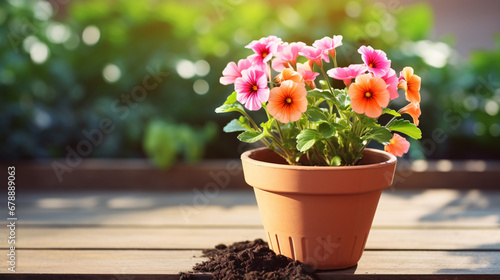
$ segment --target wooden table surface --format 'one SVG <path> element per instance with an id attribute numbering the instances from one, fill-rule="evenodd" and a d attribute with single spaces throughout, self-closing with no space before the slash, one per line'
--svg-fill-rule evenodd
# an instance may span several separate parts
<path id="1" fill-rule="evenodd" d="M 120 280 L 145 279 L 178 279 L 179 271 L 189 271 L 193 265 L 206 260 L 201 255 L 201 249 L 211 248 L 220 243 L 228 243 L 265 237 L 253 192 L 243 191 L 225 191 L 207 196 L 195 190 L 180 192 L 127 192 L 69 191 L 48 192 L 34 191 L 18 194 L 17 203 L 16 254 L 17 258 L 16 273 L 8 273 L 6 261 L 1 262 L 0 279 L 116 279 Z M 436 189 L 428 190 L 401 190 L 387 189 L 382 196 L 364 254 L 357 266 L 346 270 L 318 272 L 320 279 L 500 279 L 500 191 Z M 4 258 L 7 251 L 7 230 L 0 230 L 1 246 Z M 198 275 L 198 279 L 210 279 L 209 275 Z"/>

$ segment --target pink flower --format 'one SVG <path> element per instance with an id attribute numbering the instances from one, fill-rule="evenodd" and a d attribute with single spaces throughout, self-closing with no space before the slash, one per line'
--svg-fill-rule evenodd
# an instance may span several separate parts
<path id="1" fill-rule="evenodd" d="M 224 85 L 226 85 L 233 84 L 237 78 L 242 77 L 241 72 L 251 67 L 252 65 L 249 59 L 242 59 L 238 61 L 238 65 L 237 66 L 234 62 L 230 62 L 225 68 L 222 73 L 223 75 L 224 76 L 220 78 L 220 83 Z"/>
<path id="2" fill-rule="evenodd" d="M 410 145 L 410 143 L 403 137 L 395 133 L 393 137 L 390 141 L 389 145 L 384 146 L 384 150 L 398 157 L 400 157 L 404 154 L 408 152 Z"/>
<path id="3" fill-rule="evenodd" d="M 398 80 L 395 70 L 391 69 L 381 78 L 386 82 L 387 86 L 387 90 L 389 91 L 390 95 L 390 100 L 392 100 L 396 99 L 399 95 L 397 90 L 398 84 L 399 83 Z"/>
<path id="4" fill-rule="evenodd" d="M 299 53 L 306 44 L 302 42 L 294 42 L 290 44 L 286 43 L 282 45 L 282 50 L 276 53 L 274 58 L 272 62 L 272 68 L 278 72 L 281 72 L 284 68 L 295 67 Z"/>
<path id="5" fill-rule="evenodd" d="M 255 40 L 246 46 L 244 47 L 254 50 L 255 54 L 249 56 L 248 59 L 255 65 L 261 65 L 266 63 L 271 60 L 271 59 L 277 52 L 281 51 L 281 46 L 282 40 L 275 36 L 271 36 L 265 37 L 257 41 Z"/>
<path id="6" fill-rule="evenodd" d="M 264 72 L 253 68 L 241 71 L 242 77 L 236 78 L 235 85 L 235 89 L 237 93 L 237 99 L 240 103 L 244 104 L 247 109 L 254 111 L 258 110 L 262 107 L 262 103 L 268 101 L 270 89 L 267 86 L 267 78 Z"/>
<path id="7" fill-rule="evenodd" d="M 302 48 L 302 50 L 298 53 L 301 55 L 312 61 L 321 67 L 322 63 L 322 53 L 323 53 L 321 49 L 318 49 L 314 47 L 308 46 L 306 46 Z"/>
<path id="8" fill-rule="evenodd" d="M 343 80 L 345 85 L 348 86 L 350 85 L 352 79 L 356 78 L 357 76 L 366 72 L 367 70 L 367 66 L 358 64 L 352 64 L 348 67 L 340 68 L 334 68 L 327 71 L 327 75 L 335 79 L 339 80 Z"/>
<path id="9" fill-rule="evenodd" d="M 343 37 L 341 35 L 337 36 L 336 35 L 332 37 L 334 38 L 326 37 L 325 37 L 320 40 L 316 40 L 313 44 L 314 47 L 318 49 L 322 50 L 322 58 L 325 62 L 329 62 L 329 54 L 333 57 L 335 57 L 335 48 L 342 45 L 342 39 Z"/>
<path id="10" fill-rule="evenodd" d="M 390 69 L 391 61 L 387 59 L 385 52 L 378 50 L 374 50 L 371 46 L 365 47 L 367 46 L 362 46 L 358 49 L 358 53 L 362 54 L 362 59 L 367 66 L 369 71 L 373 73 L 377 77 L 383 77 Z"/>
<path id="11" fill-rule="evenodd" d="M 303 79 L 306 83 L 311 89 L 315 89 L 316 87 L 314 82 L 319 73 L 313 72 L 309 63 L 307 62 L 305 63 L 297 63 L 297 72 L 301 75 Z"/>

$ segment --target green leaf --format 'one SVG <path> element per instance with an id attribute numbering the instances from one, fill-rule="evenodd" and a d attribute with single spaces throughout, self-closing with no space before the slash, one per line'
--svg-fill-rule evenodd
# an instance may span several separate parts
<path id="1" fill-rule="evenodd" d="M 340 157 L 338 156 L 334 156 L 336 157 L 333 157 L 330 163 L 331 166 L 340 166 L 342 161 Z"/>
<path id="2" fill-rule="evenodd" d="M 365 117 L 364 119 L 363 117 L 362 123 L 363 127 L 372 128 L 377 128 L 381 126 L 377 123 L 377 120 L 369 117 Z"/>
<path id="3" fill-rule="evenodd" d="M 224 113 L 236 111 L 242 113 L 244 113 L 244 108 L 241 104 L 237 103 L 233 103 L 235 104 L 224 104 L 217 108 L 215 110 L 216 113 Z"/>
<path id="4" fill-rule="evenodd" d="M 421 139 L 422 135 L 420 130 L 416 125 L 412 123 L 407 120 L 396 120 L 387 127 L 389 129 L 392 131 L 395 131 L 403 133 L 414 139 Z"/>
<path id="5" fill-rule="evenodd" d="M 252 143 L 256 142 L 260 140 L 264 137 L 264 132 L 252 131 L 246 131 L 238 135 L 238 137 L 237 137 L 240 141 L 248 143 Z"/>
<path id="6" fill-rule="evenodd" d="M 269 131 L 271 130 L 273 125 L 274 119 L 269 119 L 268 121 L 260 124 L 261 127 L 265 130 Z M 278 124 L 279 126 L 279 123 Z"/>
<path id="7" fill-rule="evenodd" d="M 225 104 L 229 105 L 233 104 L 237 102 L 237 93 L 235 90 L 231 95 L 230 94 L 224 103 Z"/>
<path id="8" fill-rule="evenodd" d="M 351 102 L 349 97 L 345 90 L 340 90 L 336 89 L 335 88 L 334 93 L 339 102 L 339 106 L 341 110 L 347 109 Z"/>
<path id="9" fill-rule="evenodd" d="M 325 112 L 320 108 L 313 106 L 311 106 L 309 105 L 307 110 L 306 113 L 309 117 L 309 121 L 314 122 L 323 121 L 327 121 L 328 119 L 327 115 L 325 115 Z"/>
<path id="10" fill-rule="evenodd" d="M 374 140 L 382 144 L 387 145 L 392 138 L 393 137 L 391 132 L 390 131 L 390 130 L 385 127 L 378 127 L 372 129 L 361 138 L 364 140 Z"/>
<path id="11" fill-rule="evenodd" d="M 335 135 L 336 130 L 334 126 L 327 122 L 321 122 L 318 126 L 318 131 L 322 136 L 324 138 L 329 138 Z"/>
<path id="12" fill-rule="evenodd" d="M 385 114 L 387 114 L 392 115 L 396 117 L 400 117 L 401 115 L 397 112 L 396 111 L 389 108 L 384 108 L 382 113 Z"/>
<path id="13" fill-rule="evenodd" d="M 242 113 L 245 111 L 243 106 L 238 102 L 236 97 L 237 93 L 233 92 L 226 100 L 223 105 L 220 106 L 215 109 L 216 114 L 217 113 L 224 113 L 236 111 Z"/>
<path id="14" fill-rule="evenodd" d="M 297 149 L 302 152 L 305 152 L 315 145 L 315 143 L 322 138 L 322 136 L 318 131 L 311 129 L 303 129 L 305 130 L 301 131 L 297 137 Z"/>
<path id="15" fill-rule="evenodd" d="M 329 100 L 333 100 L 334 97 L 330 91 L 328 90 L 315 89 L 313 90 L 308 91 L 307 96 L 307 97 L 311 97 Z"/>
<path id="16" fill-rule="evenodd" d="M 234 119 L 227 124 L 223 129 L 223 131 L 227 133 L 232 132 L 242 131 L 246 131 L 250 130 L 246 127 L 244 123 L 240 122 L 242 118 L 238 119 Z"/>

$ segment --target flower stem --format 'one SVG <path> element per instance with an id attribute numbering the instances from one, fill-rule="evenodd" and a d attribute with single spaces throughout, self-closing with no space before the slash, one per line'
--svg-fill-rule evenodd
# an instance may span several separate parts
<path id="1" fill-rule="evenodd" d="M 332 87 L 330 83 L 329 78 L 324 70 L 322 66 L 320 68 L 321 72 L 324 77 L 327 84 L 335 100 L 334 105 L 336 109 L 339 114 L 339 115 L 343 115 L 337 104 L 339 103 L 339 101 L 335 95 L 334 93 L 334 89 Z"/>
<path id="2" fill-rule="evenodd" d="M 262 132 L 262 130 L 260 128 L 248 114 L 247 112 L 243 111 L 242 114 L 244 114 L 245 118 L 246 116 L 247 118 L 254 127 L 258 132 Z"/>

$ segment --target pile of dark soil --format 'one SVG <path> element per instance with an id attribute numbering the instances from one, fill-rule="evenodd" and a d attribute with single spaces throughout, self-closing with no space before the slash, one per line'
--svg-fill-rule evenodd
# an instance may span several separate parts
<path id="1" fill-rule="evenodd" d="M 318 279 L 313 270 L 304 264 L 281 255 L 277 255 L 270 250 L 266 242 L 261 239 L 257 239 L 252 241 L 237 242 L 229 246 L 222 244 L 218 245 L 213 249 L 204 250 L 202 254 L 210 259 L 193 267 L 193 272 L 199 272 L 212 273 L 213 279 L 227 280 L 238 279 L 252 280 L 257 279 L 269 279 L 273 280 L 284 279 L 308 279 L 306 280 Z M 191 279 L 188 274 L 183 273 L 181 279 Z"/>

